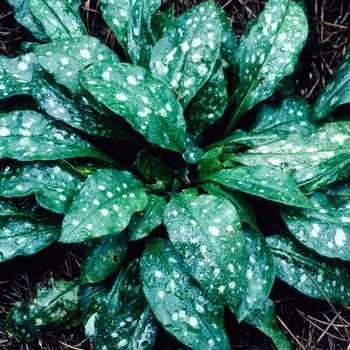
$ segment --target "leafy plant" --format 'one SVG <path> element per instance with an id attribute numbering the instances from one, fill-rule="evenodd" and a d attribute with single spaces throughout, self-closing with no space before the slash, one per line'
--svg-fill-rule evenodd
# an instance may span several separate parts
<path id="1" fill-rule="evenodd" d="M 47 325 L 64 330 L 83 322 L 87 337 L 93 338 L 95 349 L 151 349 L 159 326 L 193 349 L 230 349 L 224 322 L 224 312 L 234 312 L 238 321 L 248 323 L 268 335 L 279 349 L 290 349 L 288 339 L 278 327 L 273 302 L 268 298 L 276 276 L 308 296 L 346 305 L 350 304 L 350 290 L 348 270 L 350 236 L 349 185 L 349 118 L 337 119 L 336 107 L 347 102 L 346 95 L 349 74 L 348 53 L 314 106 L 297 97 L 285 95 L 283 86 L 293 72 L 308 33 L 307 20 L 302 3 L 288 0 L 269 0 L 259 18 L 251 22 L 238 45 L 228 19 L 212 0 L 202 3 L 174 19 L 173 8 L 159 13 L 160 0 L 113 1 L 101 0 L 102 14 L 125 53 L 119 57 L 97 39 L 88 35 L 79 15 L 79 1 L 9 0 L 18 21 L 37 38 L 36 43 L 24 45 L 23 54 L 15 59 L 0 57 L 0 97 L 6 105 L 0 116 L 0 153 L 2 160 L 0 172 L 0 261 L 6 261 L 16 256 L 34 254 L 56 240 L 64 244 L 83 244 L 89 247 L 81 266 L 81 278 L 71 281 L 47 281 L 37 286 L 33 299 L 16 302 L 7 317 L 5 327 L 9 335 L 19 341 L 34 341 Z M 277 209 L 291 233 L 260 232 L 255 215 L 262 216 L 266 205 Z M 237 128 L 237 122 L 249 115 L 256 116 L 254 124 L 245 130 Z M 11 96 L 28 95 L 24 102 L 13 105 Z M 129 249 L 131 242 L 143 252 L 139 255 Z"/>

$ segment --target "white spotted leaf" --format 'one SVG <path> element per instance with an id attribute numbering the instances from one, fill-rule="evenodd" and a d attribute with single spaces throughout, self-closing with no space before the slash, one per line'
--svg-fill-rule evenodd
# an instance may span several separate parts
<path id="1" fill-rule="evenodd" d="M 309 198 L 314 206 L 314 210 L 308 209 L 299 210 L 295 208 L 289 209 L 282 207 L 278 208 L 288 228 L 295 238 L 299 240 L 304 245 L 321 255 L 332 258 L 339 258 L 343 260 L 350 261 L 350 204 L 348 199 L 339 203 L 330 197 L 327 197 L 325 194 L 316 192 Z"/>
<path id="2" fill-rule="evenodd" d="M 217 304 L 226 304 L 235 309 L 243 294 L 245 283 L 245 263 L 246 253 L 240 219 L 235 208 L 227 199 L 210 195 L 197 195 L 192 192 L 186 191 L 172 197 L 164 214 L 164 223 L 167 229 L 171 242 L 188 267 L 190 273 L 199 283 L 208 297 Z"/>
<path id="3" fill-rule="evenodd" d="M 105 236 L 95 239 L 85 256 L 81 264 L 81 275 L 84 283 L 97 283 L 109 277 L 118 267 L 123 261 L 126 255 L 127 247 L 127 238 L 123 230 L 121 232 L 114 234 Z"/>
<path id="4" fill-rule="evenodd" d="M 79 300 L 78 295 L 80 280 L 70 281 L 55 281 L 51 278 L 36 285 L 33 298 L 16 302 L 7 315 L 5 322 L 5 329 L 8 334 L 19 342 L 25 341 L 26 342 L 34 341 L 42 335 L 45 327 L 52 325 L 59 326 L 72 320 L 73 324 L 68 325 L 71 327 L 79 324 L 79 320 L 75 323 L 75 318 L 78 308 L 78 304 Z"/>
<path id="5" fill-rule="evenodd" d="M 219 55 L 221 45 L 223 38 L 223 31 L 221 19 L 221 11 L 211 0 L 200 4 L 187 11 L 175 20 L 175 22 L 155 45 L 152 52 L 150 64 L 150 69 L 154 77 L 164 82 L 168 89 L 173 89 L 183 107 L 185 107 L 191 99 L 209 78 Z"/>
<path id="6" fill-rule="evenodd" d="M 61 227 L 61 223 L 59 220 L 39 214 L 38 214 L 18 208 L 15 204 L 5 199 L 0 199 L 0 263 L 21 255 L 26 256 L 34 254 L 58 239 Z"/>
<path id="7" fill-rule="evenodd" d="M 275 277 L 274 257 L 265 239 L 258 230 L 246 225 L 243 228 L 245 241 L 246 253 L 246 276 L 247 282 L 242 299 L 237 309 L 236 314 L 239 323 L 245 318 L 258 307 L 262 305 L 269 295 L 273 285 Z"/>
<path id="8" fill-rule="evenodd" d="M 77 194 L 86 178 L 63 161 L 36 162 L 25 162 L 27 163 L 13 162 L 0 169 L 0 195 L 7 198 L 22 197 L 34 194 L 39 205 L 56 213 L 65 214 L 68 210 L 76 194 Z"/>
<path id="9" fill-rule="evenodd" d="M 63 223 L 61 236 L 59 240 L 64 243 L 81 242 L 91 238 L 96 238 L 115 233 L 120 232 L 128 226 L 130 219 L 133 214 L 146 208 L 148 201 L 145 190 L 141 183 L 130 173 L 126 171 L 119 171 L 112 169 L 105 169 L 96 172 L 87 179 L 72 204 L 69 211 L 65 217 Z"/>
<path id="10" fill-rule="evenodd" d="M 271 96 L 280 81 L 283 77 L 292 73 L 308 34 L 308 25 L 307 18 L 301 7 L 295 1 L 283 0 L 270 0 L 257 20 L 246 33 L 242 37 L 236 53 L 236 63 L 239 67 L 239 82 L 238 87 L 234 94 L 233 99 L 237 102 L 235 111 L 226 130 L 226 134 L 230 133 L 232 128 L 243 113 L 253 107 L 253 106 Z"/>
<path id="11" fill-rule="evenodd" d="M 158 196 L 152 194 L 148 196 L 148 205 L 143 211 L 133 214 L 128 229 L 129 241 L 135 241 L 141 239 L 145 237 L 154 229 L 161 225 L 164 212 L 166 205 L 166 201 L 164 197 Z"/>
<path id="12" fill-rule="evenodd" d="M 62 39 L 66 38 L 79 37 L 83 35 L 87 35 L 86 29 L 80 17 L 66 0 L 60 0 L 59 2 L 52 0 L 27 0 L 27 1 L 32 13 L 42 25 L 47 36 L 52 40 Z"/>
<path id="13" fill-rule="evenodd" d="M 297 207 L 307 208 L 314 207 L 300 190 L 293 179 L 281 169 L 263 165 L 255 165 L 253 166 L 239 166 L 232 168 L 223 169 L 203 179 L 217 182 L 229 188 L 239 190 L 239 191 L 255 195 L 273 201 Z"/>
<path id="14" fill-rule="evenodd" d="M 157 11 L 152 15 L 151 22 L 152 33 L 154 37 L 154 41 L 157 42 L 167 31 L 173 24 L 175 19 L 174 16 L 175 8 L 173 3 L 166 12 Z"/>
<path id="15" fill-rule="evenodd" d="M 102 153 L 88 142 L 84 140 L 71 128 L 59 122 L 50 119 L 43 114 L 33 111 L 25 110 L 23 111 L 17 111 L 5 114 L 0 114 L 0 158 L 8 157 L 13 159 L 25 161 L 40 160 L 52 160 L 65 158 L 84 157 L 89 157 L 101 159 L 110 162 L 114 163 L 114 161 Z"/>
<path id="16" fill-rule="evenodd" d="M 194 280 L 189 275 L 187 267 L 175 250 L 173 246 L 168 240 L 160 239 L 150 239 L 147 244 L 140 263 L 141 269 L 141 277 L 143 285 L 143 290 L 155 316 L 165 329 L 184 344 L 194 350 L 211 349 L 230 350 L 230 345 L 224 327 L 224 310 L 222 306 L 212 303 L 198 287 Z"/>
<path id="17" fill-rule="evenodd" d="M 297 241 L 288 236 L 276 235 L 266 237 L 266 239 L 274 255 L 276 271 L 276 276 L 300 292 L 310 297 L 324 299 L 323 293 L 331 303 L 338 303 L 344 305 L 348 305 L 350 301 L 350 289 L 348 269 L 347 265 L 340 261 L 335 259 L 332 260 L 321 256 L 310 250 Z"/>
<path id="18" fill-rule="evenodd" d="M 102 61 L 89 67 L 79 73 L 83 86 L 100 102 L 114 112 L 124 117 L 136 131 L 140 132 L 148 141 L 156 144 L 164 148 L 179 152 L 184 150 L 185 121 L 183 115 L 182 107 L 176 99 L 173 93 L 165 84 L 151 76 L 146 70 L 141 67 L 108 61 Z"/>

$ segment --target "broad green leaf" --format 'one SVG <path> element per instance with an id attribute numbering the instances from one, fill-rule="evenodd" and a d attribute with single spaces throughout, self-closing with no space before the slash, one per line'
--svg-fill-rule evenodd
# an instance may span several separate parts
<path id="1" fill-rule="evenodd" d="M 243 294 L 245 283 L 245 263 L 246 253 L 243 234 L 239 217 L 234 206 L 226 199 L 208 195 L 198 195 L 186 191 L 172 197 L 164 214 L 164 223 L 167 229 L 169 237 L 175 248 L 186 264 L 191 274 L 199 283 L 208 297 L 217 304 L 228 304 L 231 308 L 235 309 Z"/>
<path id="2" fill-rule="evenodd" d="M 0 263 L 20 255 L 28 256 L 34 254 L 58 239 L 61 225 L 60 221 L 27 211 L 21 210 L 4 199 L 0 199 Z"/>
<path id="3" fill-rule="evenodd" d="M 155 45 L 152 52 L 150 64 L 150 69 L 154 77 L 162 81 L 166 84 L 167 89 L 173 89 L 177 95 L 183 107 L 185 107 L 191 99 L 209 78 L 211 74 L 219 54 L 219 50 L 223 39 L 223 34 L 222 23 L 220 18 L 221 12 L 211 0 L 200 4 L 187 11 L 175 20 L 175 22 Z"/>
<path id="4" fill-rule="evenodd" d="M 301 8 L 296 2 L 287 0 L 269 0 L 262 13 L 254 24 L 241 39 L 236 56 L 236 61 L 239 67 L 239 85 L 233 97 L 237 103 L 235 111 L 227 128 L 226 132 L 226 136 L 229 134 L 236 122 L 244 112 L 248 110 L 258 103 L 272 95 L 281 79 L 285 76 L 292 73 L 308 34 L 308 25 L 307 18 Z"/>
<path id="5" fill-rule="evenodd" d="M 241 302 L 236 313 L 237 318 L 239 322 L 246 318 L 246 317 L 258 307 L 262 305 L 269 295 L 274 281 L 275 275 L 274 257 L 265 239 L 258 230 L 254 229 L 249 226 L 243 226 L 243 230 L 244 234 L 246 251 L 246 278 L 247 282 Z"/>
<path id="6" fill-rule="evenodd" d="M 180 152 L 184 150 L 184 144 L 185 122 L 181 105 L 179 104 L 171 90 L 160 81 L 154 78 L 144 69 L 140 67 L 127 64 L 120 64 L 108 61 L 103 61 L 92 65 L 79 73 L 83 86 L 100 102 L 116 113 L 123 116 L 132 126 L 136 130 L 146 137 L 147 140 L 160 146 L 175 151 Z"/>
<path id="7" fill-rule="evenodd" d="M 217 64 L 212 73 L 209 79 L 199 90 L 193 100 L 187 120 L 188 125 L 187 130 L 190 133 L 194 135 L 199 135 L 207 128 L 213 125 L 220 119 L 224 112 L 228 101 L 228 97 L 226 87 L 227 83 L 220 60 Z"/>
<path id="8" fill-rule="evenodd" d="M 45 33 L 44 29 L 41 24 L 33 15 L 28 5 L 27 0 L 6 0 L 10 5 L 14 7 L 14 16 L 17 22 L 21 24 L 22 26 L 26 28 L 38 39 L 42 41 L 48 41 L 50 40 Z"/>
<path id="9" fill-rule="evenodd" d="M 128 229 L 129 240 L 133 241 L 141 239 L 145 237 L 154 229 L 161 225 L 164 212 L 166 206 L 166 202 L 164 197 L 153 195 L 148 195 L 148 205 L 143 211 L 133 214 Z"/>
<path id="10" fill-rule="evenodd" d="M 314 206 L 314 210 L 308 209 L 294 209 L 282 207 L 278 208 L 291 233 L 303 244 L 309 248 L 317 252 L 318 254 L 332 258 L 338 258 L 349 261 L 350 257 L 350 204 L 348 200 L 338 204 L 333 201 L 324 194 L 320 193 L 314 193 L 309 199 Z"/>
<path id="11" fill-rule="evenodd" d="M 331 260 L 316 254 L 299 243 L 286 236 L 276 235 L 267 237 L 267 241 L 274 255 L 276 271 L 276 276 L 305 295 L 315 298 L 324 299 L 323 294 L 333 303 L 338 303 L 344 305 L 348 305 L 350 301 L 350 289 L 348 271 L 348 266 L 335 259 Z"/>
<path id="12" fill-rule="evenodd" d="M 83 35 L 87 35 L 86 29 L 80 17 L 66 0 L 55 1 L 53 0 L 26 0 L 32 13 L 38 20 L 44 28 L 46 35 L 52 40 L 64 39 L 65 38 L 79 37 Z"/>
<path id="13" fill-rule="evenodd" d="M 205 177 L 210 175 L 215 172 L 223 169 L 223 167 L 219 159 L 219 158 L 222 154 L 223 150 L 222 147 L 218 147 L 210 150 L 209 151 L 204 153 L 201 159 L 198 163 L 197 169 L 200 176 L 201 177 Z"/>
<path id="14" fill-rule="evenodd" d="M 136 212 L 145 209 L 148 201 L 146 193 L 144 188 L 138 180 L 130 173 L 126 171 L 119 171 L 112 169 L 106 169 L 95 172 L 85 182 L 81 190 L 76 197 L 63 221 L 62 231 L 60 241 L 64 243 L 81 242 L 91 238 L 96 238 L 115 233 L 120 232 L 128 226 L 131 216 Z"/>
<path id="15" fill-rule="evenodd" d="M 318 97 L 315 103 L 313 111 L 313 121 L 315 122 L 327 116 L 332 112 L 339 106 L 346 103 L 350 102 L 349 96 L 350 86 L 350 48 L 347 48 L 346 54 L 344 56 L 332 75 L 329 81 L 322 92 Z"/>
<path id="16" fill-rule="evenodd" d="M 292 350 L 291 346 L 286 336 L 278 327 L 278 325 L 275 310 L 275 306 L 271 300 L 267 299 L 259 308 L 255 309 L 252 313 L 248 315 L 244 321 L 250 325 L 258 329 L 269 337 L 270 337 L 274 344 L 278 350 Z"/>
<path id="17" fill-rule="evenodd" d="M 19 342 L 25 341 L 26 342 L 33 341 L 40 337 L 43 332 L 44 327 L 57 325 L 68 322 L 77 313 L 78 299 L 78 292 L 80 280 L 72 281 L 55 281 L 51 278 L 35 286 L 34 298 L 16 302 L 11 309 L 6 318 L 5 325 L 5 329 L 8 334 Z"/>
<path id="18" fill-rule="evenodd" d="M 111 275 L 123 261 L 125 257 L 127 249 L 127 237 L 123 231 L 118 233 L 102 237 L 95 240 L 85 256 L 81 264 L 81 274 L 84 283 L 94 283 L 102 281 Z"/>
<path id="19" fill-rule="evenodd" d="M 95 329 L 94 346 L 98 349 L 107 349 L 105 344 L 108 344 L 108 348 L 123 350 L 136 349 L 151 350 L 155 339 L 156 329 L 152 313 L 142 290 L 139 267 L 139 263 L 136 259 L 127 267 L 121 269 L 115 282 L 105 299 L 102 306 L 90 320 L 90 327 Z"/>
<path id="20" fill-rule="evenodd" d="M 68 210 L 75 196 L 81 187 L 86 178 L 63 161 L 51 161 L 49 162 L 37 162 L 27 163 L 13 162 L 3 168 L 0 168 L 0 195 L 9 198 L 26 196 L 34 193 L 37 201 L 41 206 L 56 213 L 65 214 Z"/>
<path id="21" fill-rule="evenodd" d="M 157 42 L 167 31 L 173 24 L 175 19 L 174 16 L 175 9 L 174 7 L 174 3 L 172 3 L 168 10 L 166 12 L 162 12 L 158 11 L 153 14 L 151 19 L 151 23 L 152 33 L 154 37 L 154 41 Z"/>
<path id="22" fill-rule="evenodd" d="M 299 189 L 293 179 L 280 169 L 262 165 L 257 165 L 253 166 L 238 166 L 234 168 L 221 170 L 203 179 L 217 182 L 229 188 L 234 189 L 268 199 L 277 202 L 297 207 L 308 208 L 312 207 L 312 205 Z"/>
<path id="23" fill-rule="evenodd" d="M 304 193 L 312 193 L 317 189 L 322 187 L 337 180 L 344 179 L 348 173 L 348 168 L 343 168 L 348 166 L 349 162 L 350 134 L 350 126 L 348 122 L 333 122 L 326 124 L 313 133 L 306 135 L 302 135 L 298 133 L 293 133 L 284 139 L 273 142 L 248 150 L 243 154 L 231 155 L 230 159 L 236 162 L 239 162 L 249 166 L 257 164 L 282 168 L 286 172 L 291 173 L 298 184 L 302 189 Z"/>
<path id="24" fill-rule="evenodd" d="M 26 110 L 22 111 L 17 111 L 5 114 L 0 114 L 0 158 L 8 157 L 13 159 L 25 161 L 40 160 L 52 160 L 65 158 L 82 157 L 89 157 L 101 159 L 114 163 L 114 161 L 102 153 L 88 142 L 84 140 L 71 128 L 59 122 L 51 120 L 44 115 L 35 111 Z"/>
<path id="25" fill-rule="evenodd" d="M 148 241 L 145 251 L 141 259 L 141 276 L 143 284 L 143 290 L 155 316 L 167 331 L 173 335 L 184 344 L 194 350 L 211 349 L 218 349 L 226 350 L 230 349 L 229 341 L 225 332 L 223 321 L 224 317 L 224 309 L 210 301 L 197 286 L 195 282 L 189 275 L 186 266 L 169 241 L 162 239 L 153 239 Z"/>

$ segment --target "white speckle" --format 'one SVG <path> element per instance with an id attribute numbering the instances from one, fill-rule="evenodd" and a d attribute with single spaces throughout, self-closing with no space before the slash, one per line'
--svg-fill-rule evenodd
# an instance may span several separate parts
<path id="1" fill-rule="evenodd" d="M 221 294 L 225 292 L 223 291 L 227 288 L 225 286 L 221 286 L 217 289 L 219 290 L 219 294 L 220 292 Z"/>
<path id="2" fill-rule="evenodd" d="M 62 65 L 66 65 L 69 64 L 69 59 L 66 57 L 62 58 L 60 59 L 62 60 L 60 60 L 62 64 Z"/>
<path id="3" fill-rule="evenodd" d="M 94 201 L 93 199 L 93 204 L 97 206 L 100 204 L 100 201 L 96 199 Z"/>
<path id="4" fill-rule="evenodd" d="M 129 99 L 123 94 L 116 94 L 115 97 L 117 100 L 122 101 L 126 101 Z"/>
<path id="5" fill-rule="evenodd" d="M 66 76 L 72 76 L 73 72 L 74 71 L 68 71 L 67 73 L 66 71 Z"/>
<path id="6" fill-rule="evenodd" d="M 282 33 L 278 35 L 278 40 L 282 42 L 285 41 L 285 40 L 287 37 L 286 33 Z"/>
<path id="7" fill-rule="evenodd" d="M 118 212 L 119 210 L 119 206 L 117 204 L 113 204 L 112 208 L 113 208 L 114 211 Z"/>
<path id="8" fill-rule="evenodd" d="M 335 244 L 340 247 L 345 246 L 346 236 L 343 230 L 338 228 L 336 231 L 335 240 Z"/>
<path id="9" fill-rule="evenodd" d="M 129 76 L 128 75 L 127 80 L 131 85 L 137 85 L 137 82 L 134 76 Z"/>
<path id="10" fill-rule="evenodd" d="M 24 62 L 20 62 L 18 65 L 18 69 L 22 71 L 25 71 L 28 67 L 28 65 Z"/>
<path id="11" fill-rule="evenodd" d="M 340 144 L 341 145 L 343 145 L 345 140 L 346 140 L 350 137 L 348 135 L 342 134 L 337 134 L 332 137 L 330 137 L 331 142 L 336 142 Z"/>
<path id="12" fill-rule="evenodd" d="M 349 223 L 350 222 L 350 218 L 348 217 L 342 216 L 340 219 L 342 223 Z"/>
<path id="13" fill-rule="evenodd" d="M 199 313 L 203 313 L 205 311 L 203 307 L 199 304 L 196 304 L 195 306 L 195 310 Z"/>
<path id="14" fill-rule="evenodd" d="M 113 196 L 113 194 L 109 191 L 107 191 L 106 194 L 108 198 L 114 197 Z"/>
<path id="15" fill-rule="evenodd" d="M 102 215 L 106 217 L 108 214 L 108 209 L 101 209 L 100 211 Z"/>
<path id="16" fill-rule="evenodd" d="M 234 272 L 234 267 L 232 263 L 229 263 L 228 266 L 229 271 L 232 273 Z"/>
<path id="17" fill-rule="evenodd" d="M 214 342 L 211 338 L 210 340 L 209 338 L 208 343 L 210 346 L 214 346 L 215 343 Z"/>
<path id="18" fill-rule="evenodd" d="M 78 226 L 79 225 L 79 221 L 75 220 L 74 219 L 72 223 L 74 226 Z"/>
<path id="19" fill-rule="evenodd" d="M 3 127 L 1 128 L 0 129 L 0 136 L 8 136 L 10 134 L 10 130 L 7 128 Z"/>
<path id="20" fill-rule="evenodd" d="M 327 245 L 331 250 L 334 246 L 335 245 L 331 242 L 328 242 Z"/>
<path id="21" fill-rule="evenodd" d="M 110 80 L 110 73 L 107 71 L 106 71 L 102 73 L 102 79 L 109 82 Z"/>
<path id="22" fill-rule="evenodd" d="M 122 339 L 118 342 L 117 347 L 117 348 L 121 348 L 127 345 L 128 343 L 128 341 L 126 339 Z"/>
<path id="23" fill-rule="evenodd" d="M 164 298 L 164 292 L 163 291 L 159 291 L 158 294 L 159 298 L 162 298 L 160 299 Z"/>
<path id="24" fill-rule="evenodd" d="M 203 76 L 204 75 L 208 72 L 208 68 L 205 66 L 207 65 L 201 64 L 197 67 L 197 70 L 199 74 L 199 75 Z"/>
<path id="25" fill-rule="evenodd" d="M 192 46 L 194 47 L 198 47 L 202 42 L 200 38 L 194 38 L 192 42 Z"/>
<path id="26" fill-rule="evenodd" d="M 80 51 L 80 55 L 84 58 L 86 59 L 90 59 L 92 57 L 90 53 L 87 49 L 84 49 Z"/>
<path id="27" fill-rule="evenodd" d="M 230 289 L 234 289 L 236 285 L 235 282 L 230 282 L 228 285 Z"/>
<path id="28" fill-rule="evenodd" d="M 252 271 L 250 268 L 248 271 L 247 269 L 246 276 L 248 280 L 252 279 L 253 275 Z"/>
<path id="29" fill-rule="evenodd" d="M 105 187 L 102 185 L 98 185 L 97 187 L 98 189 L 103 191 L 104 189 L 105 191 Z"/>
<path id="30" fill-rule="evenodd" d="M 162 272 L 158 270 L 157 270 L 154 275 L 156 276 L 154 277 L 160 278 L 164 277 L 163 276 Z"/>
<path id="31" fill-rule="evenodd" d="M 198 321 L 196 317 L 192 316 L 189 318 L 189 321 L 190 325 L 194 327 L 198 326 Z"/>
<path id="32" fill-rule="evenodd" d="M 210 233 L 214 236 L 219 236 L 219 231 L 217 227 L 215 226 L 209 226 L 208 230 L 209 230 Z"/>
<path id="33" fill-rule="evenodd" d="M 215 268 L 213 272 L 215 277 L 217 277 L 219 275 L 220 271 L 220 269 L 219 268 Z"/>
<path id="34" fill-rule="evenodd" d="M 174 312 L 176 313 L 172 314 L 172 319 L 173 321 L 177 321 L 178 319 L 178 313 Z"/>
<path id="35" fill-rule="evenodd" d="M 92 224 L 89 224 L 85 227 L 89 230 L 91 230 L 93 226 Z"/>
<path id="36" fill-rule="evenodd" d="M 182 51 L 185 52 L 187 52 L 190 48 L 189 44 L 186 42 L 182 42 L 180 46 Z"/>

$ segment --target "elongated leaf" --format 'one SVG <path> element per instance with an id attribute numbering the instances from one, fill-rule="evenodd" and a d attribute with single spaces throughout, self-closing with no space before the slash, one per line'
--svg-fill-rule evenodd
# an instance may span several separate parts
<path id="1" fill-rule="evenodd" d="M 313 121 L 315 122 L 327 116 L 332 112 L 339 106 L 346 103 L 350 102 L 349 96 L 350 82 L 350 64 L 349 60 L 350 56 L 350 49 L 348 48 L 344 56 L 332 75 L 329 81 L 326 86 L 322 92 L 318 97 L 315 103 L 313 111 Z"/>
<path id="2" fill-rule="evenodd" d="M 159 41 L 155 45 L 152 52 L 150 64 L 150 69 L 154 77 L 164 82 L 169 90 L 170 87 L 176 92 L 183 107 L 185 107 L 191 99 L 209 78 L 213 69 L 219 53 L 219 49 L 223 39 L 223 32 L 221 18 L 221 12 L 213 2 L 209 1 L 192 8 L 176 19 L 173 25 Z"/>
<path id="3" fill-rule="evenodd" d="M 290 231 L 298 240 L 309 248 L 314 250 L 321 255 L 333 258 L 338 258 L 349 261 L 350 259 L 350 210 L 349 201 L 347 200 L 339 204 L 335 203 L 324 194 L 316 193 L 309 197 L 314 206 L 314 210 L 306 209 L 302 210 L 294 209 L 288 210 L 282 207 L 279 210 Z"/>
<path id="4" fill-rule="evenodd" d="M 15 197 L 21 197 L 35 193 L 36 199 L 41 206 L 47 209 L 57 213 L 63 214 L 67 212 L 75 196 L 81 187 L 86 178 L 63 161 L 56 161 L 54 162 L 43 162 L 25 163 L 13 162 L 4 168 L 0 169 L 0 195 L 8 198 Z"/>
<path id="5" fill-rule="evenodd" d="M 248 167 L 240 166 L 230 169 L 223 169 L 206 178 L 205 180 L 211 180 L 219 183 L 227 187 L 268 199 L 277 202 L 297 207 L 308 208 L 313 207 L 312 205 L 299 189 L 293 179 L 280 169 L 267 166 L 261 166 L 257 165 Z"/>
<path id="6" fill-rule="evenodd" d="M 88 35 L 85 27 L 79 16 L 66 0 L 60 0 L 59 2 L 52 0 L 27 0 L 29 6 L 33 14 L 38 20 L 44 28 L 46 34 L 51 40 L 64 39 L 64 38 L 79 37 L 83 35 Z"/>
<path id="7" fill-rule="evenodd" d="M 272 339 L 273 342 L 277 349 L 282 350 L 292 350 L 291 346 L 287 338 L 283 332 L 278 328 L 278 325 L 275 310 L 275 306 L 271 300 L 267 299 L 264 304 L 263 304 L 252 313 L 245 318 L 245 322 L 249 324 L 258 329 Z"/>
<path id="8" fill-rule="evenodd" d="M 254 24 L 241 39 L 236 56 L 236 61 L 239 66 L 239 84 L 234 96 L 237 103 L 236 109 L 227 130 L 227 134 L 230 132 L 234 124 L 245 111 L 251 108 L 259 102 L 271 96 L 280 81 L 283 77 L 292 73 L 300 52 L 305 42 L 308 32 L 308 26 L 307 19 L 303 11 L 296 2 L 287 0 L 269 0 L 262 13 Z"/>
<path id="9" fill-rule="evenodd" d="M 78 301 L 78 292 L 80 280 L 65 282 L 67 281 L 55 281 L 51 278 L 35 286 L 35 294 L 33 298 L 15 303 L 6 317 L 5 326 L 6 331 L 11 337 L 15 338 L 18 342 L 25 341 L 27 342 L 36 340 L 43 332 L 44 327 L 51 325 L 58 325 L 62 323 L 68 322 L 70 318 L 74 317 L 77 311 Z"/>
<path id="10" fill-rule="evenodd" d="M 274 254 L 276 270 L 276 276 L 302 293 L 314 298 L 324 299 L 322 291 L 332 303 L 336 303 L 348 305 L 350 301 L 350 289 L 348 271 L 347 265 L 335 260 L 324 258 L 316 254 L 299 243 L 286 236 L 275 235 L 267 237 L 267 241 Z"/>
<path id="11" fill-rule="evenodd" d="M 157 144 L 162 147 L 179 152 L 183 151 L 184 145 L 185 121 L 182 114 L 182 109 L 171 90 L 167 88 L 164 84 L 151 76 L 147 71 L 140 67 L 127 64 L 120 64 L 108 61 L 104 61 L 92 65 L 80 72 L 79 76 L 84 87 L 100 102 L 116 113 L 123 116 L 132 126 L 136 130 L 146 137 L 148 141 Z"/>
<path id="12" fill-rule="evenodd" d="M 157 11 L 152 15 L 151 22 L 152 33 L 154 37 L 154 41 L 157 42 L 167 31 L 173 24 L 175 19 L 174 16 L 175 9 L 174 7 L 174 3 L 173 3 L 166 12 Z"/>
<path id="13" fill-rule="evenodd" d="M 186 266 L 169 241 L 160 239 L 153 239 L 148 242 L 145 251 L 141 259 L 141 276 L 143 284 L 143 290 L 155 316 L 167 331 L 173 335 L 187 346 L 194 350 L 203 349 L 230 349 L 229 342 L 225 332 L 223 321 L 224 311 L 222 307 L 212 303 L 200 290 L 188 274 Z"/>
<path id="14" fill-rule="evenodd" d="M 0 202 L 0 263 L 20 255 L 28 256 L 33 254 L 46 247 L 54 241 L 58 239 L 61 225 L 60 221 L 30 212 L 18 209 L 8 201 L 1 199 Z"/>
<path id="15" fill-rule="evenodd" d="M 85 256 L 81 266 L 81 274 L 84 283 L 94 283 L 102 281 L 111 275 L 123 261 L 125 257 L 127 248 L 127 237 L 123 231 L 118 233 L 106 236 L 96 239 Z"/>
<path id="16" fill-rule="evenodd" d="M 106 156 L 89 143 L 81 138 L 75 131 L 61 123 L 51 120 L 40 113 L 28 110 L 26 111 L 17 111 L 10 113 L 0 115 L 0 158 L 8 157 L 13 159 L 26 161 L 39 160 L 52 160 L 65 158 L 82 157 L 91 157 L 113 162 L 108 156 Z"/>
<path id="17" fill-rule="evenodd" d="M 234 309 L 242 296 L 245 283 L 244 271 L 246 254 L 243 234 L 241 230 L 241 223 L 234 207 L 228 200 L 210 195 L 197 195 L 192 192 L 185 191 L 173 197 L 168 204 L 164 216 L 164 224 L 166 225 L 170 240 L 188 267 L 191 274 L 200 284 L 204 291 L 212 301 L 218 304 L 227 304 Z"/>
<path id="18" fill-rule="evenodd" d="M 166 202 L 164 197 L 153 195 L 148 195 L 148 204 L 145 210 L 136 213 L 132 216 L 128 230 L 129 230 L 129 237 L 130 241 L 133 241 L 141 239 L 145 237 L 154 229 L 159 226 L 162 222 L 163 214 L 166 206 Z"/>
<path id="19" fill-rule="evenodd" d="M 132 174 L 126 171 L 119 171 L 112 169 L 104 169 L 93 174 L 86 180 L 81 190 L 75 199 L 68 213 L 65 217 L 63 223 L 60 241 L 65 243 L 76 242 L 81 242 L 91 238 L 96 238 L 115 233 L 120 232 L 128 226 L 131 215 L 146 208 L 148 202 L 144 187 L 141 184 Z"/>
<path id="20" fill-rule="evenodd" d="M 275 271 L 274 258 L 272 253 L 264 238 L 259 231 L 254 229 L 249 226 L 244 226 L 243 229 L 245 241 L 246 253 L 246 276 L 247 282 L 241 302 L 236 313 L 237 318 L 239 322 L 246 318 L 249 314 L 262 305 L 270 293 L 275 277 Z"/>

